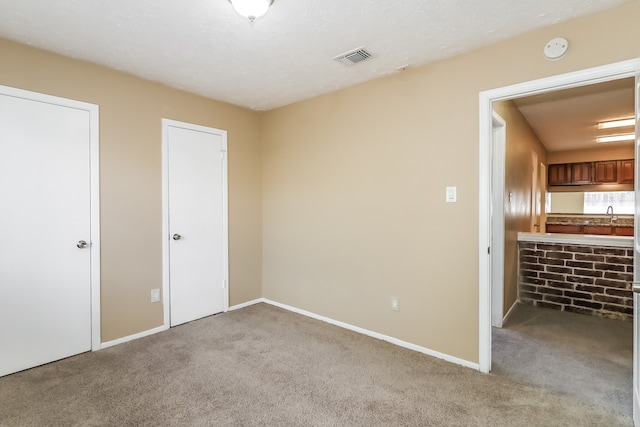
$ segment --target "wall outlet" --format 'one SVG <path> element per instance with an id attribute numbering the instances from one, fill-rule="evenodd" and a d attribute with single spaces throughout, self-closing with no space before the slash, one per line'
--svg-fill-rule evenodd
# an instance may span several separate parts
<path id="1" fill-rule="evenodd" d="M 160 300 L 160 289 L 156 288 L 151 290 L 151 301 L 152 303 L 159 302 Z"/>
<path id="2" fill-rule="evenodd" d="M 399 299 L 396 297 L 392 297 L 391 302 L 391 310 L 395 311 L 399 311 Z"/>

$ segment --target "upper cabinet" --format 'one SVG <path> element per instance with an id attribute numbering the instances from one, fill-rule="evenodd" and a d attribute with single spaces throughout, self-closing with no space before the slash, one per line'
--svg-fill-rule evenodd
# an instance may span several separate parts
<path id="1" fill-rule="evenodd" d="M 548 165 L 548 186 L 575 185 L 606 184 L 614 183 L 625 184 L 633 183 L 635 168 L 633 159 L 619 160 L 573 163 L 553 164 Z"/>
<path id="2" fill-rule="evenodd" d="M 593 182 L 592 175 L 592 163 L 587 162 L 583 163 L 575 163 L 571 164 L 571 174 L 572 178 L 571 183 L 579 185 L 580 184 L 590 184 Z"/>
<path id="3" fill-rule="evenodd" d="M 600 161 L 594 163 L 594 182 L 599 183 L 617 183 L 617 161 Z"/>
<path id="4" fill-rule="evenodd" d="M 635 167 L 633 158 L 629 160 L 624 160 L 618 161 L 618 172 L 617 176 L 618 180 L 617 183 L 634 183 Z"/>
<path id="5" fill-rule="evenodd" d="M 549 164 L 548 167 L 548 185 L 566 185 L 571 184 L 571 164 Z"/>

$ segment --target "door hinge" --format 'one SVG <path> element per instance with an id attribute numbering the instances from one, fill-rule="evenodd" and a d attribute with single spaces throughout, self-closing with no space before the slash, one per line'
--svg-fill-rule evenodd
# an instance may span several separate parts
<path id="1" fill-rule="evenodd" d="M 227 289 L 227 280 L 225 280 L 227 279 L 223 280 L 223 288 L 226 289 Z"/>
<path id="2" fill-rule="evenodd" d="M 489 255 L 490 253 L 490 247 L 488 247 L 487 252 Z"/>

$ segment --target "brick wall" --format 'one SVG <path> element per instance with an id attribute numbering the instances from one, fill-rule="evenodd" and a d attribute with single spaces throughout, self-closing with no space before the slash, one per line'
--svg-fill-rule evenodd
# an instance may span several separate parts
<path id="1" fill-rule="evenodd" d="M 633 249 L 580 245 L 519 242 L 520 267 L 519 272 L 519 298 L 522 303 L 548 308 L 629 321 L 633 321 L 633 296 L 631 288 L 633 279 Z"/>

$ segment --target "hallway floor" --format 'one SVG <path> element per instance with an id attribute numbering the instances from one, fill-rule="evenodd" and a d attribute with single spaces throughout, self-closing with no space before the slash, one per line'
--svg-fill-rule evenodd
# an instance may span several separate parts
<path id="1" fill-rule="evenodd" d="M 503 328 L 492 328 L 492 374 L 506 376 L 518 382 L 539 386 L 574 397 L 591 405 L 599 406 L 621 415 L 632 417 L 632 383 L 633 323 L 594 317 L 518 304 Z"/>

